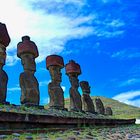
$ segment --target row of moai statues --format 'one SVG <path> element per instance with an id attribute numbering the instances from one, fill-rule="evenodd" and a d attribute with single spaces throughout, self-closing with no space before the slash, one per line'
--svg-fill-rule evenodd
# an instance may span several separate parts
<path id="1" fill-rule="evenodd" d="M 88 112 L 95 113 L 95 108 L 92 100 L 90 96 L 90 87 L 88 82 L 86 81 L 82 81 L 80 82 L 80 86 L 83 93 L 81 98 L 81 96 L 78 90 L 79 87 L 79 82 L 78 77 L 81 73 L 81 69 L 79 64 L 72 60 L 67 64 L 65 65 L 62 57 L 57 55 L 51 55 L 46 57 L 46 66 L 50 73 L 51 79 L 51 81 L 48 86 L 48 93 L 50 97 L 50 101 L 49 106 L 52 109 L 58 109 L 65 110 L 64 99 L 64 94 L 63 90 L 61 86 L 62 76 L 61 69 L 65 67 L 67 76 L 69 77 L 69 80 L 71 84 L 71 87 L 69 91 L 70 97 L 70 110 L 73 111 L 80 111 L 85 110 L 83 111 Z M 21 60 L 21 62 L 23 66 L 24 71 L 20 75 L 20 80 L 21 96 L 20 101 L 22 105 L 31 106 L 39 106 L 40 99 L 39 84 L 34 74 L 36 71 L 36 67 L 35 58 L 39 57 L 38 49 L 36 45 L 33 41 L 31 41 L 29 36 L 22 36 L 22 42 L 17 43 L 17 55 Z M 0 23 L 0 92 L 1 96 L 0 101 L 1 104 L 6 104 L 6 97 L 7 87 L 8 77 L 4 70 L 2 69 L 4 64 L 5 64 L 6 54 L 6 48 L 9 44 L 10 42 L 10 38 L 7 31 L 5 24 Z M 105 114 L 104 107 L 102 102 L 99 98 L 95 100 L 96 106 L 96 112 L 100 114 Z M 113 115 L 109 113 L 113 110 L 108 108 L 106 114 L 109 115 Z M 83 108 L 82 110 L 82 106 L 83 104 Z"/>

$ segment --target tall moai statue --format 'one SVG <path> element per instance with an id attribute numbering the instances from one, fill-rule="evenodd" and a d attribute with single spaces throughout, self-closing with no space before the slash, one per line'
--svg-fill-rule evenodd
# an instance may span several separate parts
<path id="1" fill-rule="evenodd" d="M 104 115 L 105 113 L 105 111 L 103 103 L 100 98 L 96 98 L 95 100 L 96 106 L 96 111 L 99 115 L 100 114 Z"/>
<path id="2" fill-rule="evenodd" d="M 20 79 L 21 95 L 20 100 L 21 104 L 29 106 L 38 106 L 39 104 L 40 99 L 39 86 L 38 82 L 34 74 L 36 71 L 36 67 L 35 58 L 39 56 L 38 51 L 36 44 L 32 41 L 30 41 L 30 37 L 28 36 L 23 36 L 22 38 L 22 42 L 19 42 L 17 46 L 17 56 L 22 59 L 21 60 L 24 70 L 25 71 L 20 74 Z"/>
<path id="3" fill-rule="evenodd" d="M 49 108 L 52 109 L 58 109 L 63 110 L 64 108 L 64 93 L 62 88 L 61 87 L 62 77 L 61 70 L 64 66 L 63 58 L 61 56 L 55 55 L 49 55 L 51 56 L 47 56 L 46 61 L 46 66 L 50 73 L 51 78 L 51 82 L 48 85 L 48 91 L 50 98 Z"/>
<path id="4" fill-rule="evenodd" d="M 6 73 L 3 69 L 4 64 L 5 66 L 6 54 L 6 48 L 9 44 L 10 42 L 10 38 L 7 30 L 6 25 L 0 22 L 0 104 L 9 104 L 9 102 L 6 102 L 7 86 L 8 81 L 8 77 Z"/>
<path id="5" fill-rule="evenodd" d="M 108 106 L 109 107 L 105 107 L 105 115 L 113 115 L 113 113 L 112 108 Z"/>
<path id="6" fill-rule="evenodd" d="M 71 85 L 71 87 L 69 91 L 70 95 L 70 110 L 73 111 L 82 111 L 82 105 L 81 96 L 78 90 L 79 84 L 78 75 L 82 74 L 81 73 L 80 65 L 76 63 L 74 62 L 76 61 L 71 60 L 68 64 L 67 63 L 65 67 L 66 69 L 66 74 L 68 75 Z"/>
<path id="7" fill-rule="evenodd" d="M 88 82 L 86 81 L 82 81 L 80 82 L 80 86 L 81 88 L 83 93 L 82 96 L 83 107 L 85 112 L 95 113 L 95 110 L 93 102 L 90 96 L 90 87 Z"/>

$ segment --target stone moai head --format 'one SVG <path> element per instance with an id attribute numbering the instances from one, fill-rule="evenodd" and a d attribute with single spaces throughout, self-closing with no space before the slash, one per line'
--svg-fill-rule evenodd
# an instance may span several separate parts
<path id="1" fill-rule="evenodd" d="M 51 56 L 47 56 L 46 61 L 46 66 L 49 71 L 51 76 L 52 82 L 56 83 L 60 83 L 62 80 L 61 76 L 62 77 L 61 69 L 64 67 L 64 62 L 62 57 L 57 55 L 49 55 Z"/>
<path id="2" fill-rule="evenodd" d="M 70 60 L 68 64 L 66 64 L 65 68 L 66 66 L 66 74 L 69 76 L 70 82 L 72 86 L 73 87 L 78 88 L 79 86 L 78 74 L 79 76 L 81 73 L 81 69 L 79 64 L 75 63 L 75 61 L 71 60 Z"/>
<path id="3" fill-rule="evenodd" d="M 10 37 L 7 30 L 6 25 L 0 22 L 0 68 L 4 67 L 2 66 L 5 65 L 6 55 L 6 47 L 9 45 L 10 41 Z"/>
<path id="4" fill-rule="evenodd" d="M 21 58 L 22 63 L 24 70 L 25 71 L 29 71 L 33 73 L 37 70 L 36 69 L 35 58 L 39 56 L 38 51 L 36 44 L 32 41 L 30 41 L 30 37 L 28 36 L 23 36 L 22 38 L 22 42 L 19 42 L 17 46 L 17 55 L 20 59 Z"/>
<path id="5" fill-rule="evenodd" d="M 84 94 L 90 94 L 90 87 L 88 82 L 86 81 L 81 81 L 80 84 L 80 86 Z"/>
<path id="6" fill-rule="evenodd" d="M 105 114 L 108 115 L 113 115 L 113 112 L 111 107 L 105 107 Z"/>

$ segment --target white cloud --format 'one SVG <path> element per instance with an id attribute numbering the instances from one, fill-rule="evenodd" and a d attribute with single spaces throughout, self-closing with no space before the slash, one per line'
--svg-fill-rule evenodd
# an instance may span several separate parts
<path id="1" fill-rule="evenodd" d="M 112 58 L 119 58 L 120 60 L 129 59 L 140 58 L 140 52 L 134 49 L 129 49 L 127 50 L 123 50 L 116 52 L 111 55 Z"/>
<path id="2" fill-rule="evenodd" d="M 125 23 L 119 20 L 115 20 L 117 19 L 110 21 L 112 22 L 107 23 L 108 26 L 117 27 L 121 27 L 125 25 Z"/>
<path id="3" fill-rule="evenodd" d="M 64 0 L 66 1 L 62 0 L 48 0 L 47 3 L 47 4 L 56 2 L 57 3 L 71 4 L 74 4 L 79 6 L 83 6 L 86 1 L 87 0 Z M 46 0 L 37 0 L 34 2 L 46 2 Z M 31 0 L 32 2 L 34 1 L 32 0 Z"/>
<path id="4" fill-rule="evenodd" d="M 117 100 L 124 103 L 135 106 L 140 107 L 140 98 L 134 99 L 135 98 L 139 96 L 140 96 L 140 90 L 136 91 L 130 91 L 121 93 L 113 97 L 113 99 Z"/>
<path id="5" fill-rule="evenodd" d="M 132 85 L 139 83 L 140 83 L 140 79 L 136 78 L 132 78 L 130 79 L 129 79 L 125 81 L 119 83 L 119 87 L 127 86 Z"/>
<path id="6" fill-rule="evenodd" d="M 110 3 L 114 2 L 121 3 L 121 0 L 99 0 L 102 2 L 106 4 L 106 3 Z"/>
<path id="7" fill-rule="evenodd" d="M 97 34 L 98 37 L 104 37 L 105 35 L 106 38 L 110 38 L 118 36 L 123 34 L 125 32 L 123 30 L 110 32 L 110 31 L 105 30 L 107 31 L 105 31 L 98 29 L 96 34 Z"/>
<path id="8" fill-rule="evenodd" d="M 37 62 L 41 62 L 45 59 L 47 55 L 56 53 L 57 54 L 67 50 L 64 48 L 66 43 L 70 40 L 75 39 L 80 39 L 86 37 L 90 35 L 95 35 L 99 37 L 112 37 L 117 36 L 123 34 L 123 30 L 116 30 L 112 32 L 108 31 L 107 27 L 112 28 L 116 28 L 121 27 L 124 25 L 122 21 L 118 20 L 111 20 L 108 22 L 103 22 L 102 19 L 98 20 L 98 13 L 93 13 L 86 16 L 82 15 L 84 5 L 88 5 L 86 0 L 68 0 L 64 1 L 60 0 L 47 0 L 49 1 L 44 0 L 38 1 L 40 0 L 31 0 L 27 1 L 15 0 L 10 1 L 8 0 L 3 0 L 0 5 L 0 12 L 1 22 L 5 23 L 11 38 L 11 42 L 7 49 L 8 55 L 7 64 L 11 66 L 15 64 L 18 59 L 16 57 L 16 52 L 17 44 L 21 39 L 22 35 L 29 35 L 33 41 L 37 44 L 40 56 L 37 58 Z M 75 10 L 73 9 L 69 9 L 69 13 L 67 10 L 68 8 L 68 4 L 72 7 L 74 6 Z M 97 26 L 92 26 L 91 23 L 93 22 L 97 23 Z M 59 3 L 59 10 L 57 8 Z M 103 26 L 100 24 L 104 23 Z"/>
<path id="9" fill-rule="evenodd" d="M 46 80 L 44 81 L 39 82 L 39 86 L 48 86 L 48 84 L 52 81 L 50 80 L 46 81 L 48 80 Z"/>
<path id="10" fill-rule="evenodd" d="M 17 91 L 21 90 L 20 87 L 12 87 L 14 88 L 9 88 L 6 90 L 11 91 Z"/>
<path id="11" fill-rule="evenodd" d="M 6 61 L 6 65 L 11 66 L 15 65 L 16 64 L 18 59 L 17 56 L 18 55 L 8 55 L 7 53 Z"/>
<path id="12" fill-rule="evenodd" d="M 7 26 L 9 33 L 11 37 L 11 42 L 8 48 L 8 58 L 7 62 L 9 65 L 13 65 L 19 59 L 15 59 L 15 53 L 13 57 L 10 54 L 16 51 L 17 43 L 22 40 L 21 39 L 22 35 L 27 35 L 31 36 L 31 40 L 32 40 L 37 44 L 39 51 L 40 55 L 37 59 L 37 62 L 40 62 L 45 59 L 45 57 L 49 54 L 55 53 L 59 53 L 63 51 L 65 43 L 69 40 L 77 38 L 82 38 L 91 34 L 93 30 L 91 26 L 81 26 L 82 24 L 90 22 L 94 17 L 90 16 L 86 17 L 82 16 L 75 18 L 57 13 L 53 14 L 49 13 L 45 13 L 43 10 L 37 9 L 38 10 L 31 9 L 33 8 L 27 4 L 31 4 L 30 3 L 21 1 L 22 0 L 16 0 L 10 1 L 6 0 L 1 3 L 0 8 L 0 12 L 1 22 L 5 23 Z M 82 4 L 82 1 L 78 0 L 76 1 L 70 0 L 72 1 L 68 0 L 65 2 L 68 3 Z M 28 2 L 32 2 L 34 1 L 30 1 Z"/>
<path id="13" fill-rule="evenodd" d="M 65 86 L 62 86 L 63 91 L 65 92 L 66 88 Z"/>
<path id="14" fill-rule="evenodd" d="M 120 51 L 113 53 L 111 57 L 114 58 L 119 57 L 117 58 L 121 58 L 125 55 L 125 51 L 123 50 L 124 51 Z"/>
<path id="15" fill-rule="evenodd" d="M 120 28 L 125 26 L 125 22 L 119 19 L 115 19 L 108 17 L 107 17 L 104 19 L 96 17 L 98 18 L 94 21 L 96 25 L 94 28 L 94 34 L 99 37 L 103 37 L 110 38 L 118 36 L 123 35 L 125 31 L 122 29 Z"/>

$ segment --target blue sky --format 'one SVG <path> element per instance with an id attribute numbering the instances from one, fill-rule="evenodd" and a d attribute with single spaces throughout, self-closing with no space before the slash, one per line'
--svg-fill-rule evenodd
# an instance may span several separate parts
<path id="1" fill-rule="evenodd" d="M 38 47 L 40 56 L 36 60 L 37 66 L 37 70 L 35 75 L 37 78 L 40 86 L 41 104 L 45 104 L 49 101 L 48 92 L 48 88 L 47 86 L 50 81 L 50 76 L 48 71 L 46 68 L 46 64 L 45 59 L 47 55 L 56 54 L 63 56 L 65 64 L 69 62 L 72 59 L 81 65 L 82 73 L 79 77 L 79 81 L 88 80 L 91 87 L 91 96 L 97 95 L 112 98 L 123 102 L 129 104 L 140 107 L 140 29 L 139 23 L 140 17 L 140 1 L 138 0 L 133 1 L 127 0 L 60 0 L 11 0 L 13 1 L 3 0 L 0 6 L 0 21 L 6 24 L 11 38 L 11 42 L 7 49 L 7 61 L 4 68 L 9 77 L 7 97 L 7 100 L 12 103 L 19 104 L 20 100 L 19 75 L 23 70 L 20 59 L 16 56 L 17 48 L 17 43 L 21 41 L 21 37 L 28 34 L 33 42 L 34 41 Z M 69 97 L 69 90 L 70 84 L 68 78 L 65 74 L 65 69 L 62 69 L 63 77 L 62 86 L 64 90 L 64 94 L 66 98 Z M 79 90 L 81 92 L 80 87 Z"/>

